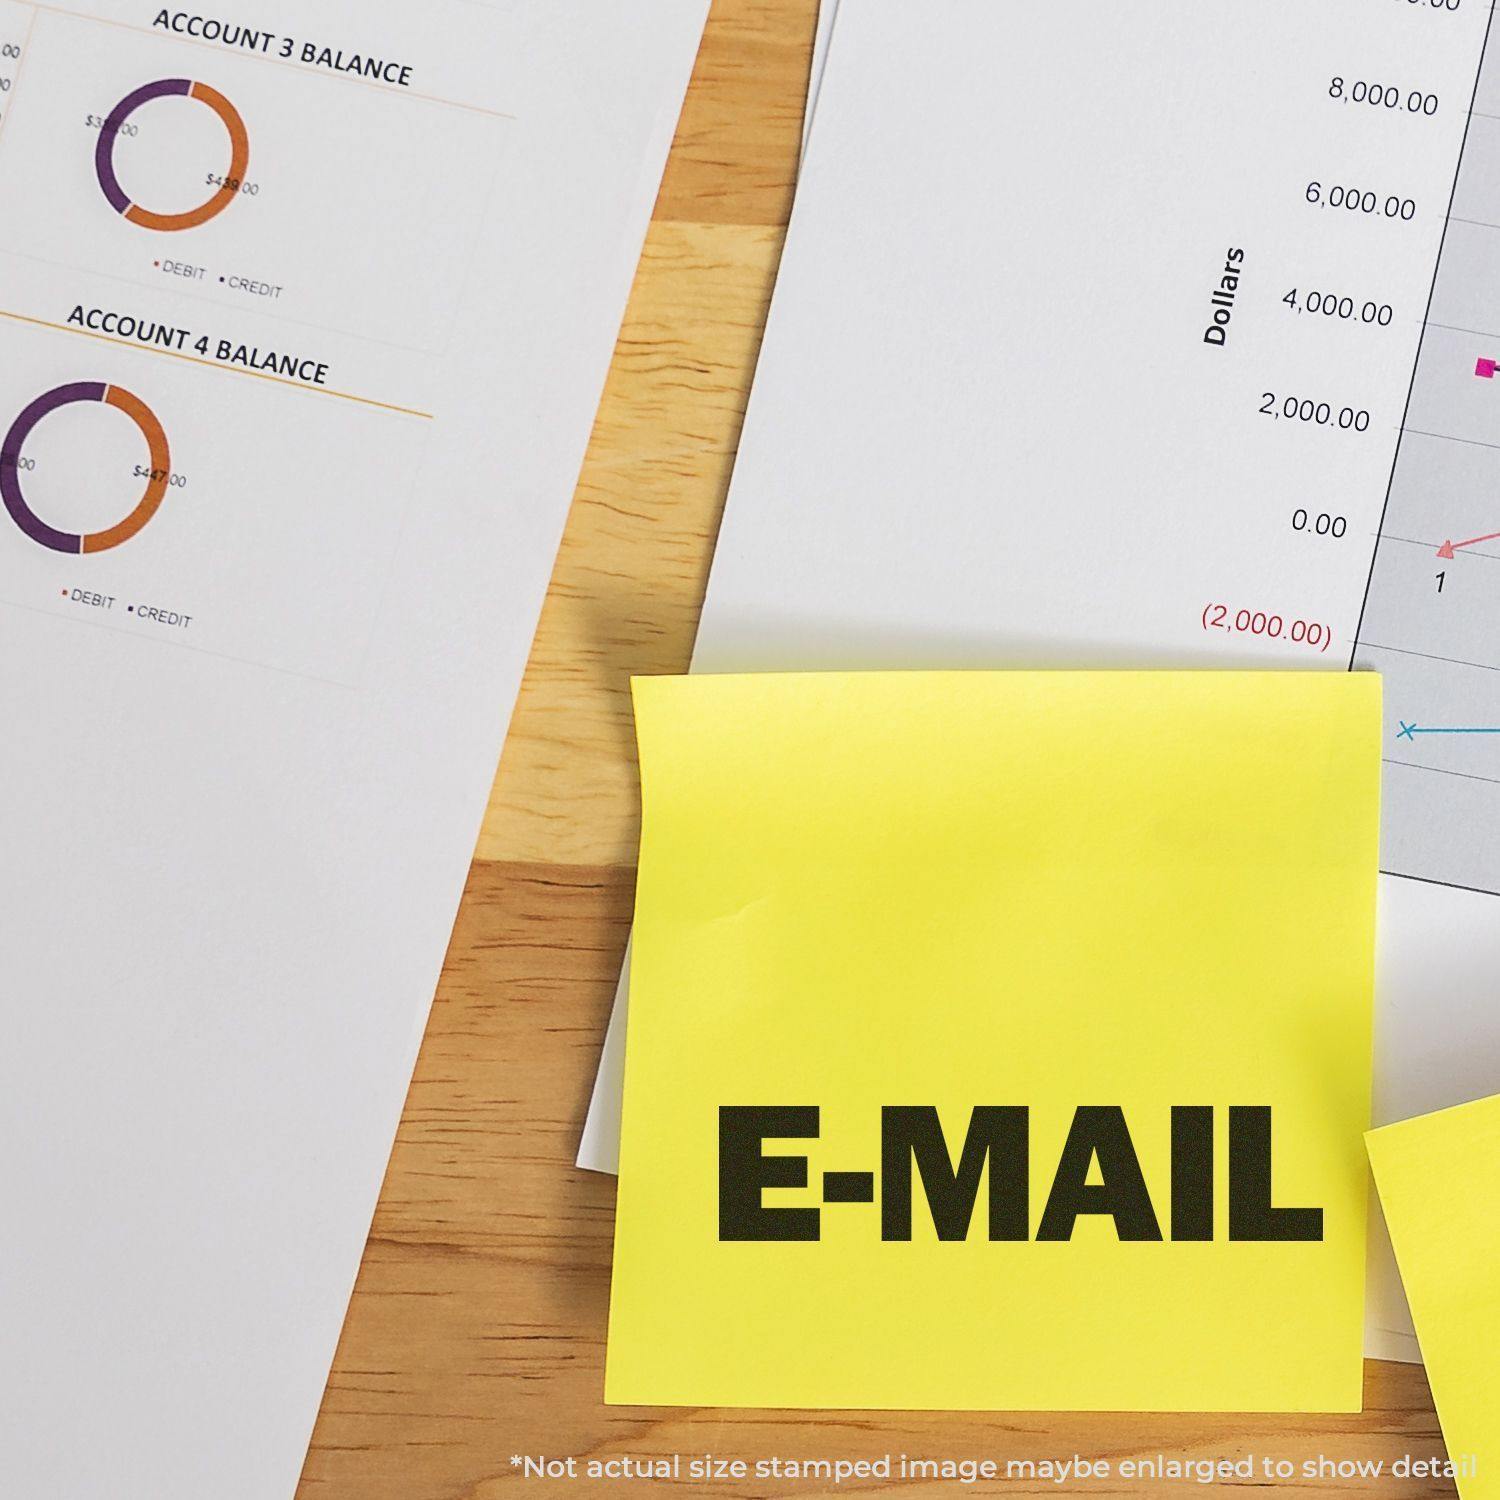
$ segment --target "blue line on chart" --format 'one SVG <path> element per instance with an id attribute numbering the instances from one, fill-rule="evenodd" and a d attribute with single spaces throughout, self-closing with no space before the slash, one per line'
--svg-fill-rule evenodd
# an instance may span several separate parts
<path id="1" fill-rule="evenodd" d="M 1500 727 L 1426 727 L 1401 721 L 1397 739 L 1415 740 L 1418 735 L 1500 735 Z"/>

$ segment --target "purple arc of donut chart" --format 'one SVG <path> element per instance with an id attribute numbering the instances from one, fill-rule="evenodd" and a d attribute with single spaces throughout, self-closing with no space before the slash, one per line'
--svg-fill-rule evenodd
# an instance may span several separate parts
<path id="1" fill-rule="evenodd" d="M 18 416 L 0 443 L 0 499 L 16 527 L 35 543 L 54 551 L 77 555 L 105 552 L 130 540 L 148 524 L 160 506 L 169 484 L 171 457 L 166 435 L 154 412 L 128 389 L 103 383 L 89 382 L 62 385 L 36 398 Z M 28 504 L 20 479 L 23 446 L 38 423 L 54 411 L 79 403 L 101 403 L 122 413 L 133 422 L 147 443 L 151 465 L 145 490 L 131 511 L 116 523 L 104 529 L 85 533 L 64 532 L 43 521 Z"/>
<path id="2" fill-rule="evenodd" d="M 42 419 L 59 408 L 80 402 L 104 402 L 108 390 L 104 383 L 76 383 L 58 387 L 37 398 L 20 413 L 9 430 L 0 449 L 0 496 L 13 522 L 30 539 L 54 551 L 77 554 L 83 551 L 83 538 L 77 534 L 61 532 L 40 519 L 31 509 L 22 492 L 19 476 L 19 465 L 25 440 Z"/>
<path id="3" fill-rule="evenodd" d="M 113 109 L 100 132 L 96 147 L 95 163 L 100 186 L 110 204 L 120 214 L 126 214 L 132 206 L 132 201 L 124 192 L 118 180 L 114 164 L 114 147 L 116 135 L 129 116 L 146 103 L 159 99 L 190 95 L 193 85 L 190 79 L 164 79 L 147 84 L 126 95 Z"/>

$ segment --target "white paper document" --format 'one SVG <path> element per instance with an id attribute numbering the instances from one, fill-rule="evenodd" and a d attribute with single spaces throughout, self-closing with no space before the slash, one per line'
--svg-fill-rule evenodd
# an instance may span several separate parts
<path id="1" fill-rule="evenodd" d="M 624 7 L 601 0 L 259 0 L 212 14 L 123 0 L 46 5 L 0 0 L 0 994 L 7 1030 L 0 1056 L 0 1493 L 74 1500 L 272 1500 L 295 1489 L 517 689 L 705 18 L 707 0 Z"/>
<path id="2" fill-rule="evenodd" d="M 820 0 L 810 69 L 808 90 L 804 113 L 802 150 L 805 154 L 812 132 L 818 95 L 820 91 L 830 43 L 837 14 L 838 0 Z"/>
<path id="3" fill-rule="evenodd" d="M 1484 59 L 1491 10 L 1484 5 L 1211 3 L 1175 9 L 1066 3 L 1025 11 L 967 0 L 933 11 L 892 0 L 869 0 L 840 14 L 703 614 L 694 670 L 1201 665 L 1380 669 L 1388 707 L 1377 1122 L 1500 1090 L 1500 898 L 1500 614 L 1500 280 L 1500 47 Z M 619 1025 L 596 1094 L 584 1162 L 609 1169 L 619 1095 Z M 1416 1356 L 1396 1283 L 1375 1276 L 1371 1353 Z"/>

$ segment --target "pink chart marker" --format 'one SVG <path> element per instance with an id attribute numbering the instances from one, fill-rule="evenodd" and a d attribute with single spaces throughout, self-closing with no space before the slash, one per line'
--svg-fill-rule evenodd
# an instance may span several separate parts
<path id="1" fill-rule="evenodd" d="M 1497 372 L 1497 360 L 1488 358 L 1479 358 L 1476 364 L 1475 373 L 1476 377 L 1487 379 L 1494 379 Z"/>
<path id="2" fill-rule="evenodd" d="M 1489 541 L 1500 540 L 1500 531 L 1458 542 L 1447 540 L 1437 552 L 1439 559 L 1450 560 L 1454 559 L 1458 551 L 1467 549 Z"/>

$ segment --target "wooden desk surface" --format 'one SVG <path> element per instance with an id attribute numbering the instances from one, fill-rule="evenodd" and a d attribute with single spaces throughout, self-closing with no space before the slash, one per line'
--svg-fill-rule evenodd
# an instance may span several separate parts
<path id="1" fill-rule="evenodd" d="M 685 670 L 792 197 L 816 0 L 716 0 L 648 239 L 306 1469 L 299 1500 L 492 1500 L 511 1493 L 591 1495 L 603 1487 L 522 1479 L 512 1454 L 878 1457 L 887 1451 L 932 1457 L 1233 1456 L 1384 1458 L 1443 1452 L 1422 1370 L 1370 1363 L 1364 1416 L 1285 1418 L 792 1414 L 606 1408 L 601 1400 L 615 1185 L 571 1165 L 628 929 L 637 820 L 628 677 Z M 1446 1481 L 1329 1481 L 1278 1485 L 1278 1493 L 1452 1494 Z M 746 1496 L 835 1494 L 831 1486 L 770 1481 L 661 1491 Z M 1089 1487 L 1093 1494 L 1193 1494 L 1192 1484 L 1123 1486 L 1114 1481 Z M 954 1494 L 953 1484 L 902 1485 L 902 1494 Z M 1006 1494 L 1058 1494 L 1055 1484 L 1006 1485 Z M 609 1487 L 640 1494 L 642 1482 Z"/>

